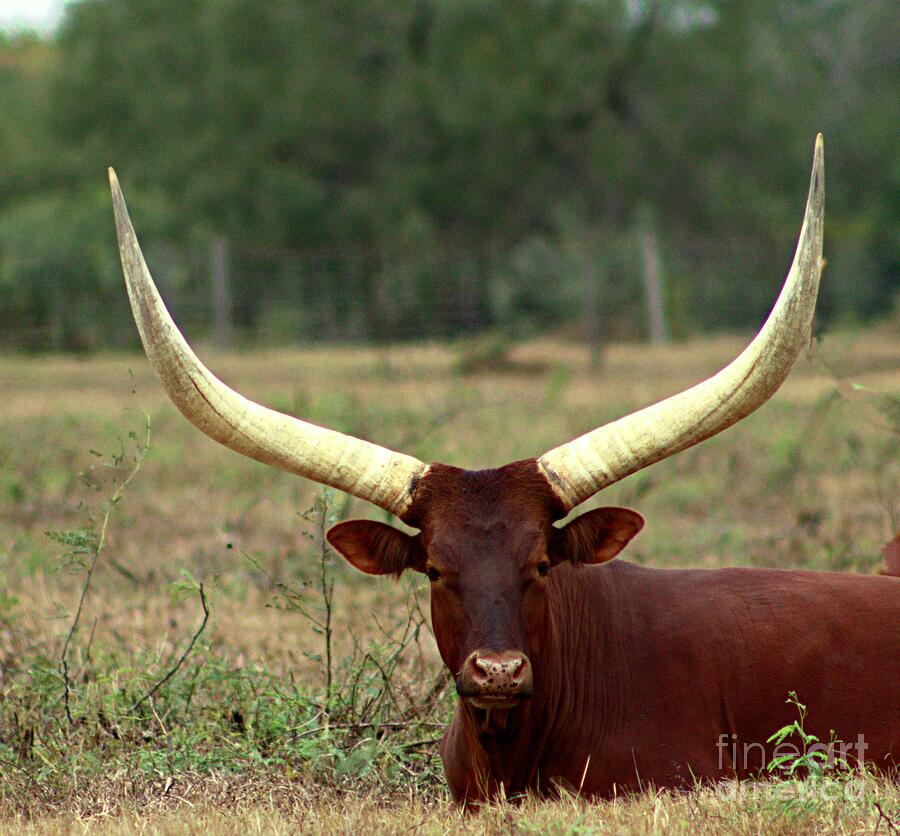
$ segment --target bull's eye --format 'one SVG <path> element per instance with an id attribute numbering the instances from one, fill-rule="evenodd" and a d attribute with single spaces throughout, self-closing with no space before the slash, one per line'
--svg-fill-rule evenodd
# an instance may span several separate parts
<path id="1" fill-rule="evenodd" d="M 441 576 L 439 571 L 435 567 L 431 566 L 427 566 L 425 572 L 426 575 L 431 582 L 435 582 L 439 580 Z"/>
<path id="2" fill-rule="evenodd" d="M 546 577 L 550 569 L 550 561 L 543 561 L 538 563 L 536 567 L 537 573 L 542 577 Z"/>

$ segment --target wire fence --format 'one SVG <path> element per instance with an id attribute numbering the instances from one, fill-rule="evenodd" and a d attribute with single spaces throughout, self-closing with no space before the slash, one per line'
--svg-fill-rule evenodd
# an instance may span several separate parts
<path id="1" fill-rule="evenodd" d="M 236 246 L 222 238 L 213 238 L 204 247 L 186 248 L 159 241 L 146 246 L 147 259 L 162 294 L 175 319 L 193 339 L 212 339 L 224 347 L 321 342 L 376 342 L 448 339 L 493 330 L 518 339 L 553 330 L 586 337 L 598 352 L 608 340 L 639 339 L 667 340 L 705 331 L 756 327 L 771 307 L 793 255 L 793 242 L 758 238 L 697 238 L 675 244 L 645 225 L 621 236 L 594 236 L 565 241 L 537 235 L 505 249 L 485 243 L 386 249 L 355 246 L 300 251 Z M 1 342 L 10 347 L 71 349 L 134 345 L 136 338 L 118 268 L 110 259 L 110 274 L 91 288 L 56 287 L 52 276 L 41 277 L 41 296 L 21 315 L 7 304 Z"/>
<path id="2" fill-rule="evenodd" d="M 499 328 L 523 336 L 551 329 L 597 325 L 600 336 L 662 340 L 692 332 L 752 326 L 774 301 L 793 254 L 791 245 L 755 238 L 699 239 L 677 248 L 661 245 L 653 234 L 617 246 L 564 247 L 538 237 L 502 253 L 488 246 L 393 254 L 378 249 L 355 247 L 310 251 L 239 249 L 217 238 L 207 252 L 171 253 L 172 271 L 154 269 L 160 287 L 177 317 L 224 343 L 247 336 L 264 342 L 361 341 L 443 339 Z"/>

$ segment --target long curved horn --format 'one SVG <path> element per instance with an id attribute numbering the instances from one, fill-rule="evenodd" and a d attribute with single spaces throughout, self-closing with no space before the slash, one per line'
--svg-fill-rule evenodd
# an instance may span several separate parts
<path id="1" fill-rule="evenodd" d="M 108 169 L 121 259 L 132 310 L 146 353 L 172 401 L 194 425 L 215 440 L 236 451 L 264 463 L 334 487 L 375 504 L 402 518 L 409 506 L 418 483 L 428 467 L 415 458 L 282 414 L 250 401 L 223 384 L 197 358 L 173 322 L 153 282 L 136 237 L 115 172 Z"/>
<path id="2" fill-rule="evenodd" d="M 816 139 L 811 181 L 804 220 L 794 261 L 772 313 L 754 340 L 732 363 L 712 377 L 687 390 L 588 433 L 541 456 L 537 464 L 568 510 L 610 485 L 639 470 L 713 436 L 745 417 L 770 398 L 783 382 L 803 348 L 808 344 L 821 271 L 824 206 L 824 140 L 820 134 Z"/>

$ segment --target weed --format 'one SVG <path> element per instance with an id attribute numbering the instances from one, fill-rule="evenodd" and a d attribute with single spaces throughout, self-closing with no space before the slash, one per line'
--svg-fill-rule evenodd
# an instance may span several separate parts
<path id="1" fill-rule="evenodd" d="M 145 436 L 143 442 L 139 441 L 136 431 L 129 432 L 128 437 L 135 445 L 135 451 L 129 455 L 124 443 L 120 443 L 120 451 L 111 456 L 111 461 L 103 465 L 118 471 L 126 470 L 126 474 L 120 483 L 114 476 L 115 489 L 103 505 L 103 514 L 98 526 L 93 518 L 89 518 L 90 527 L 86 529 L 72 529 L 61 532 L 47 532 L 49 538 L 67 547 L 62 561 L 67 568 L 85 569 L 86 573 L 75 613 L 64 641 L 59 662 L 60 675 L 63 681 L 65 712 L 70 724 L 74 724 L 70 701 L 72 686 L 69 674 L 69 648 L 78 630 L 83 609 L 98 560 L 106 542 L 107 531 L 111 515 L 121 499 L 124 491 L 140 469 L 150 443 L 150 417 L 145 414 Z M 94 633 L 93 628 L 88 644 L 88 654 Z M 90 452 L 102 458 L 102 453 Z"/>
<path id="2" fill-rule="evenodd" d="M 819 738 L 806 730 L 805 723 L 808 712 L 806 706 L 799 701 L 796 692 L 791 691 L 788 696 L 787 703 L 796 707 L 799 716 L 798 719 L 776 731 L 766 742 L 775 744 L 776 749 L 788 739 L 796 736 L 800 741 L 800 748 L 794 752 L 775 756 L 766 767 L 770 773 L 777 773 L 789 778 L 794 778 L 800 770 L 812 777 L 819 777 L 829 768 L 830 762 L 828 751 L 819 746 Z M 833 747 L 835 740 L 831 740 L 829 746 Z"/>
<path id="3" fill-rule="evenodd" d="M 808 711 L 793 690 L 788 696 L 787 703 L 796 707 L 798 718 L 775 732 L 767 741 L 775 745 L 773 757 L 767 767 L 767 772 L 781 779 L 770 794 L 775 807 L 781 815 L 794 817 L 811 814 L 833 808 L 835 804 L 863 805 L 872 803 L 865 779 L 865 770 L 860 762 L 858 769 L 852 769 L 845 756 L 846 748 L 832 731 L 828 743 L 824 744 L 817 736 L 809 732 L 806 726 Z M 791 750 L 778 755 L 780 748 Z M 788 743 L 797 739 L 798 744 Z"/>
<path id="4" fill-rule="evenodd" d="M 426 620 L 413 595 L 408 602 L 405 618 L 385 627 L 372 615 L 382 635 L 363 644 L 353 636 L 352 652 L 335 663 L 333 654 L 334 556 L 325 539 L 326 529 L 336 521 L 334 490 L 324 488 L 313 507 L 302 515 L 312 528 L 304 533 L 316 558 L 316 581 L 300 589 L 266 575 L 275 593 L 275 607 L 300 615 L 321 639 L 322 653 L 306 653 L 307 657 L 321 665 L 324 682 L 322 695 L 309 694 L 304 726 L 297 731 L 298 751 L 335 779 L 375 780 L 391 786 L 405 778 L 435 780 L 434 754 L 422 750 L 437 743 L 436 731 L 444 728 L 446 707 L 442 703 L 449 678 L 440 673 L 424 693 L 417 672 L 424 668 L 421 660 L 411 668 L 407 653 L 417 644 Z M 265 574 L 259 561 L 244 555 L 257 571 Z"/>

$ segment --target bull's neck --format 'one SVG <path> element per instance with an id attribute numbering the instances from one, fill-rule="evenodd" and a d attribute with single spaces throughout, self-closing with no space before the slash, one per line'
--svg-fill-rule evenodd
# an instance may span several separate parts
<path id="1" fill-rule="evenodd" d="M 493 730 L 486 733 L 475 713 L 460 705 L 459 718 L 464 725 L 466 736 L 479 750 L 477 759 L 486 765 L 489 775 L 503 785 L 508 796 L 536 786 L 542 779 L 542 767 L 556 740 L 571 738 L 571 728 L 593 725 L 594 733 L 585 737 L 596 745 L 601 741 L 609 720 L 615 721 L 616 711 L 611 695 L 606 694 L 601 682 L 586 681 L 597 676 L 597 665 L 589 664 L 585 654 L 590 651 L 592 660 L 604 659 L 608 650 L 614 652 L 615 639 L 608 629 L 608 579 L 594 569 L 560 566 L 554 573 L 548 596 L 548 616 L 531 660 L 534 672 L 534 690 L 532 698 L 503 717 Z M 596 708 L 600 716 L 586 718 L 584 700 L 586 694 L 593 694 L 599 701 Z"/>
<path id="2" fill-rule="evenodd" d="M 600 751 L 611 730 L 621 725 L 623 702 L 621 688 L 629 674 L 622 675 L 615 689 L 608 686 L 607 672 L 623 667 L 621 661 L 627 654 L 622 638 L 629 633 L 630 615 L 622 603 L 628 597 L 616 592 L 620 582 L 619 565 L 610 564 L 602 566 L 575 567 L 567 565 L 561 566 L 555 589 L 553 612 L 557 639 L 553 664 L 557 684 L 552 713 L 547 719 L 547 727 L 552 729 L 546 754 L 556 740 L 568 740 L 571 750 L 572 728 L 579 729 L 578 740 L 584 744 L 585 753 L 570 751 L 569 757 L 585 756 Z"/>

